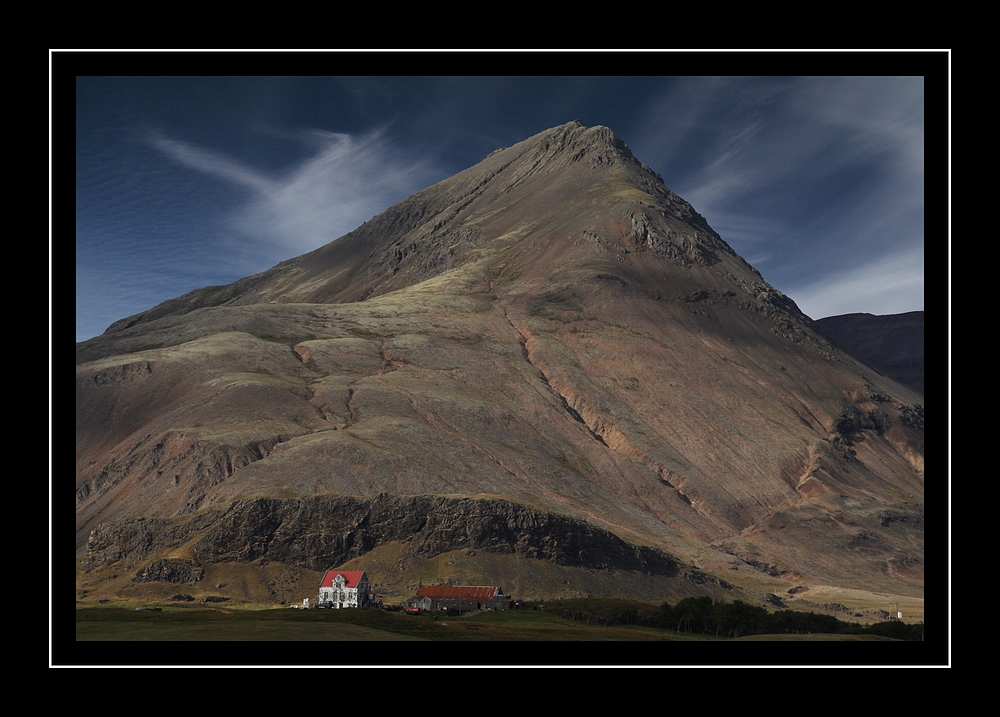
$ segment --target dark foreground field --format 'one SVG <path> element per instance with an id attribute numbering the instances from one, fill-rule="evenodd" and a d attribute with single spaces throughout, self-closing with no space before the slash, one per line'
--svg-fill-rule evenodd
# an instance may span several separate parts
<path id="1" fill-rule="evenodd" d="M 76 641 L 398 641 L 402 640 L 443 641 L 724 641 L 712 635 L 685 633 L 638 625 L 604 625 L 565 618 L 558 609 L 490 612 L 460 617 L 412 615 L 374 610 L 295 610 L 287 609 L 253 610 L 214 609 L 199 607 L 165 607 L 160 611 L 138 611 L 128 608 L 95 607 L 76 609 Z M 798 638 L 859 640 L 884 639 L 871 636 L 797 636 Z M 784 639 L 776 635 L 768 639 Z"/>
<path id="2" fill-rule="evenodd" d="M 589 625 L 569 620 L 551 612 L 529 611 L 490 612 L 471 616 L 434 618 L 427 615 L 418 616 L 372 610 L 229 610 L 177 607 L 165 607 L 162 612 L 117 608 L 82 608 L 77 610 L 76 640 L 151 641 L 191 640 L 234 641 L 387 641 L 410 640 L 437 641 L 509 641 L 626 640 L 630 641 L 703 639 L 702 636 L 681 635 L 650 627 Z"/>

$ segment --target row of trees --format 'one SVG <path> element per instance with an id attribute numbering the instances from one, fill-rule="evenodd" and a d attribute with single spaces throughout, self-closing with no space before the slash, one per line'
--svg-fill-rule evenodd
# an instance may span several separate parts
<path id="1" fill-rule="evenodd" d="M 871 625 L 860 625 L 839 620 L 833 616 L 789 610 L 779 610 L 774 612 L 736 600 L 731 603 L 714 602 L 710 597 L 684 598 L 674 606 L 664 602 L 657 611 L 659 625 L 680 632 L 698 632 L 733 638 L 745 635 L 766 634 L 808 634 L 813 633 L 836 634 L 870 634 L 905 640 L 923 640 L 923 623 L 912 625 L 897 621 L 888 621 Z"/>
<path id="2" fill-rule="evenodd" d="M 769 612 L 765 609 L 742 602 L 716 602 L 709 596 L 695 598 L 685 598 L 673 606 L 665 602 L 657 608 L 629 601 L 582 599 L 567 601 L 558 608 L 563 616 L 592 624 L 617 625 L 628 624 L 649 626 L 681 632 L 709 634 L 732 638 L 748 635 L 767 634 L 870 634 L 904 640 L 923 640 L 923 624 L 911 625 L 896 620 L 866 626 L 842 621 L 832 616 L 788 610 Z"/>

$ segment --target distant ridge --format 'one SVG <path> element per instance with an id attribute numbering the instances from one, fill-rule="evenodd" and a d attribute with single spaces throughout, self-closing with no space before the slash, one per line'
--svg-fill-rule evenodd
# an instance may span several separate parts
<path id="1" fill-rule="evenodd" d="M 865 313 L 857 313 L 828 317 L 815 321 L 822 333 L 853 355 L 923 394 L 924 390 L 924 311 L 916 311 L 899 314 L 889 315 L 873 315 Z"/>

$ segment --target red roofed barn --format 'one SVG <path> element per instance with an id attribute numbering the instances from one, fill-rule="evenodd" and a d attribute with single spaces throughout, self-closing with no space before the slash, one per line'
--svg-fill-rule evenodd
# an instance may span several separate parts
<path id="1" fill-rule="evenodd" d="M 328 570 L 321 583 L 318 608 L 370 607 L 375 605 L 375 594 L 364 571 L 344 571 Z"/>
<path id="2" fill-rule="evenodd" d="M 461 612 L 483 609 L 506 609 L 510 607 L 511 599 L 509 595 L 505 595 L 499 586 L 422 586 L 419 590 L 414 604 L 424 610 L 443 609 Z"/>

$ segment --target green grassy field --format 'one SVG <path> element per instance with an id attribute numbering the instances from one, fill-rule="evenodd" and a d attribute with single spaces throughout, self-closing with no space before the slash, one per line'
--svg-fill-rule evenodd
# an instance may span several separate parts
<path id="1" fill-rule="evenodd" d="M 117 607 L 84 607 L 76 610 L 76 641 L 83 641 L 496 641 L 721 641 L 713 635 L 681 633 L 636 625 L 603 625 L 564 618 L 557 609 L 492 612 L 460 617 L 413 615 L 373 610 L 292 610 L 288 609 L 248 610 L 171 606 L 159 612 Z M 859 636 L 776 636 L 758 636 L 753 639 L 859 639 Z"/>
<path id="2" fill-rule="evenodd" d="M 320 610 L 212 608 L 203 605 L 163 606 L 162 611 L 106 606 L 78 607 L 75 612 L 75 640 L 57 641 L 50 656 L 55 665 L 145 666 L 162 665 L 217 667 L 256 666 L 293 667 L 393 667 L 416 668 L 554 666 L 645 666 L 858 664 L 922 660 L 921 643 L 906 643 L 873 636 L 812 634 L 743 637 L 733 640 L 700 633 L 684 633 L 633 624 L 601 625 L 603 611 L 614 612 L 615 605 L 599 604 L 589 612 L 591 623 L 579 618 L 582 601 L 546 602 L 545 609 L 486 613 L 459 617 L 391 613 L 374 610 Z M 384 646 L 338 650 L 301 644 L 321 642 L 420 642 L 418 649 Z M 883 646 L 836 645 L 830 642 L 883 641 Z M 790 651 L 781 642 L 809 640 Z M 749 646 L 748 641 L 766 641 L 777 644 Z M 484 643 L 477 648 L 453 643 Z"/>
<path id="3" fill-rule="evenodd" d="M 189 607 L 164 607 L 162 612 L 103 607 L 78 609 L 76 615 L 76 640 L 81 641 L 268 641 L 375 641 L 398 640 L 453 641 L 587 641 L 702 640 L 703 636 L 679 635 L 658 629 L 633 626 L 606 627 L 569 620 L 551 612 L 529 611 L 494 612 L 455 618 L 408 615 L 371 610 L 224 610 Z"/>

